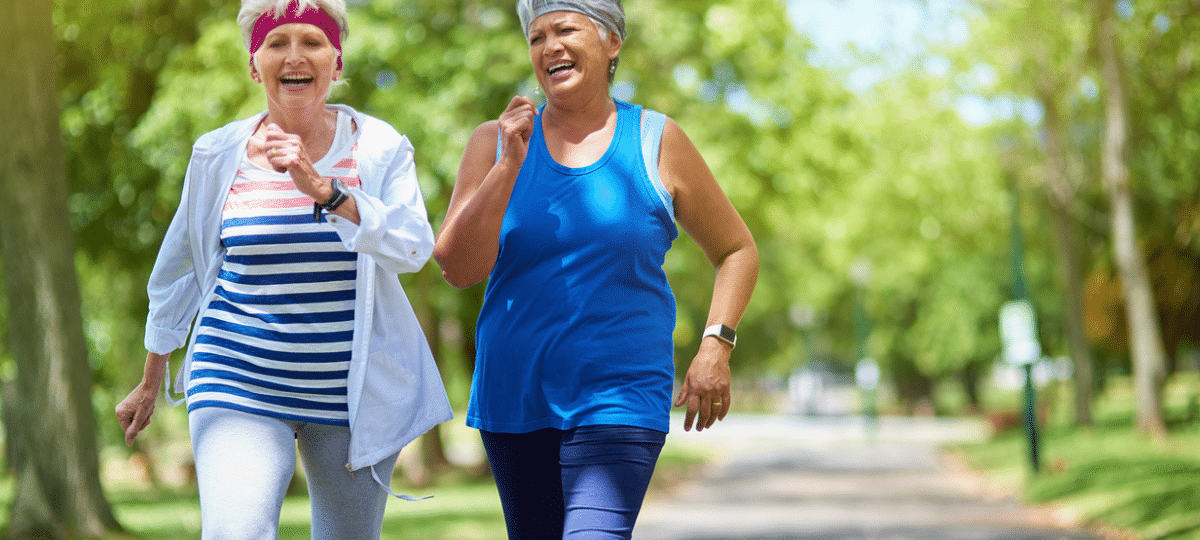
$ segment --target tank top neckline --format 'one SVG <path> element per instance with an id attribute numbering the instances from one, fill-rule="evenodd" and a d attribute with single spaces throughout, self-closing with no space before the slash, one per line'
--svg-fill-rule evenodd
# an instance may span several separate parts
<path id="1" fill-rule="evenodd" d="M 537 152 L 544 163 L 560 174 L 574 176 L 586 175 L 602 167 L 611 160 L 621 142 L 628 123 L 626 117 L 635 106 L 613 98 L 614 103 L 616 106 L 617 118 L 612 138 L 604 154 L 591 164 L 580 167 L 569 167 L 558 162 L 551 154 L 546 143 L 541 121 L 535 122 L 535 129 L 531 142 L 536 141 Z M 544 114 L 544 103 L 539 109 L 539 115 Z"/>

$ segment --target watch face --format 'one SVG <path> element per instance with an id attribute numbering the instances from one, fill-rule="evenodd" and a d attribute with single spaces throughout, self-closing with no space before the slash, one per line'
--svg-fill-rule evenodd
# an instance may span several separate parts
<path id="1" fill-rule="evenodd" d="M 720 337 L 730 342 L 734 342 L 736 339 L 736 332 L 734 329 L 724 325 L 721 325 L 720 332 Z"/>

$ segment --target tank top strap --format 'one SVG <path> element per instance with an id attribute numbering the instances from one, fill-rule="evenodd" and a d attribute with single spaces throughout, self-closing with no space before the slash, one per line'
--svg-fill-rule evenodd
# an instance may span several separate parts
<path id="1" fill-rule="evenodd" d="M 659 112 L 645 108 L 641 123 L 641 141 L 642 153 L 646 174 L 661 202 L 673 221 L 674 215 L 673 198 L 663 183 L 659 174 L 658 165 L 662 136 L 667 116 Z"/>

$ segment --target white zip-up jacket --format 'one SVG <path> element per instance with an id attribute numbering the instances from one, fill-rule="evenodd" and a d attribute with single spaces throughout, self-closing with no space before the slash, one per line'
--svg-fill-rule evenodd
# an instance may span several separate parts
<path id="1" fill-rule="evenodd" d="M 354 330 L 347 385 L 351 437 L 347 465 L 352 471 L 372 465 L 395 453 L 432 427 L 453 417 L 438 369 L 410 304 L 395 275 L 418 270 L 428 261 L 434 246 L 434 237 L 417 181 L 411 142 L 388 124 L 343 105 L 329 105 L 334 110 L 351 115 L 357 128 L 357 163 L 362 187 L 348 189 L 355 199 L 361 219 L 359 225 L 332 214 L 326 217 L 348 250 L 358 253 Z M 232 123 L 201 136 L 193 146 L 179 206 L 166 233 L 148 283 L 149 306 L 144 345 L 151 353 L 166 354 L 187 344 L 187 352 L 174 382 L 174 393 L 183 393 L 189 376 L 195 336 L 188 342 L 189 331 L 210 303 L 226 252 L 219 238 L 223 206 L 252 133 L 266 113 Z"/>

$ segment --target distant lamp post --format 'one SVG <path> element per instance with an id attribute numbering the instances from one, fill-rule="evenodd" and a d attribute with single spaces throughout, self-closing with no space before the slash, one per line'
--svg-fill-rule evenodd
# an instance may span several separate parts
<path id="1" fill-rule="evenodd" d="M 1012 238 L 1011 267 L 1013 288 L 1011 301 L 1002 306 L 1000 312 L 1001 337 L 1003 344 L 1003 358 L 1011 365 L 1023 367 L 1025 374 L 1024 400 L 1025 404 L 1025 426 L 1029 444 L 1029 454 L 1031 469 L 1036 475 L 1040 469 L 1038 431 L 1036 412 L 1036 393 L 1032 368 L 1041 356 L 1041 349 L 1037 334 L 1036 315 L 1030 300 L 1023 267 L 1024 249 L 1020 223 L 1017 187 L 1014 182 L 1011 188 L 1011 214 Z"/>
<path id="2" fill-rule="evenodd" d="M 796 303 L 789 310 L 790 320 L 800 332 L 804 349 L 789 377 L 788 386 L 788 396 L 797 413 L 815 413 L 815 402 L 818 398 L 815 378 L 817 375 L 811 372 L 812 367 L 805 367 L 814 363 L 816 355 L 815 348 L 812 342 L 812 331 L 817 323 L 816 310 L 809 304 Z"/>
<path id="3" fill-rule="evenodd" d="M 866 286 L 870 278 L 871 268 L 869 261 L 860 258 L 853 263 L 850 269 L 850 277 L 854 287 L 854 316 L 853 320 L 856 349 L 856 361 L 866 357 L 866 345 L 871 329 L 871 323 L 863 305 L 863 297 Z"/>
<path id="4" fill-rule="evenodd" d="M 866 356 L 867 342 L 872 328 L 872 324 L 863 304 L 864 291 L 870 278 L 871 269 L 870 262 L 860 257 L 850 267 L 850 278 L 854 285 L 854 315 L 853 320 L 856 349 L 855 353 L 856 366 L 855 373 L 857 386 L 859 387 L 863 404 L 863 414 L 866 427 L 870 436 L 874 435 L 877 421 L 876 392 L 880 377 L 880 370 L 876 361 Z"/>
<path id="5" fill-rule="evenodd" d="M 873 438 L 877 428 L 877 390 L 881 376 L 881 372 L 877 362 L 871 358 L 863 358 L 856 363 L 855 378 L 861 393 L 864 406 L 864 422 L 869 437 Z"/>

